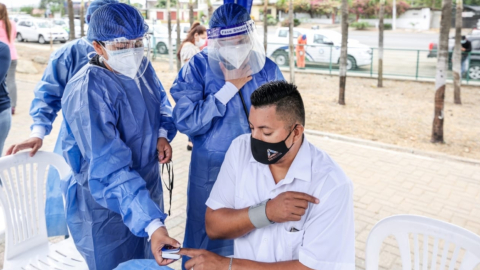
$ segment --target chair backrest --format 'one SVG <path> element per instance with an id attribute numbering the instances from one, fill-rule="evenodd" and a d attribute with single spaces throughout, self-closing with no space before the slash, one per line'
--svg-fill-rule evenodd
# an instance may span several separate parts
<path id="1" fill-rule="evenodd" d="M 400 254 L 402 262 L 402 270 L 410 269 L 420 270 L 420 253 L 419 236 L 423 237 L 422 264 L 422 269 L 427 270 L 428 264 L 428 255 L 431 254 L 430 269 L 436 269 L 438 262 L 440 263 L 440 269 L 446 269 L 447 263 L 447 257 L 451 255 L 449 262 L 448 269 L 453 270 L 457 263 L 461 263 L 459 270 L 472 270 L 476 265 L 480 263 L 480 236 L 458 226 L 441 221 L 425 217 L 412 215 L 398 215 L 383 219 L 377 223 L 371 231 L 368 237 L 366 247 L 366 270 L 377 270 L 379 265 L 379 256 L 382 243 L 388 236 L 393 235 L 397 241 L 400 250 Z M 444 243 L 440 261 L 437 261 L 440 249 L 439 246 L 440 241 Z M 413 250 L 414 257 L 414 268 L 412 268 L 412 263 L 411 254 Z M 410 235 L 413 239 L 413 249 L 411 251 Z M 429 245 L 429 238 L 433 238 L 433 245 Z M 449 249 L 453 245 L 453 254 L 449 254 Z M 459 254 L 463 252 L 463 259 L 459 261 Z"/>
<path id="2" fill-rule="evenodd" d="M 45 217 L 45 198 L 44 198 L 46 175 L 48 166 L 50 165 L 56 168 L 59 174 L 61 179 L 67 177 L 70 172 L 70 168 L 62 157 L 54 153 L 45 152 L 39 151 L 34 157 L 30 157 L 28 152 L 23 152 L 12 156 L 8 156 L 0 158 L 0 200 L 4 209 L 4 213 L 6 226 L 5 260 L 8 260 L 34 247 L 41 245 L 48 245 L 48 241 Z"/>

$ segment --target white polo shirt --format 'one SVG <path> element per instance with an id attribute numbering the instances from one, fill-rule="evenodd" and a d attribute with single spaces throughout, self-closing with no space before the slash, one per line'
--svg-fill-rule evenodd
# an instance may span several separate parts
<path id="1" fill-rule="evenodd" d="M 209 208 L 216 210 L 221 208 L 242 209 L 273 198 L 286 191 L 293 191 L 307 193 L 319 199 L 321 203 L 317 205 L 309 203 L 308 209 L 300 221 L 296 222 L 276 223 L 260 229 L 256 229 L 234 241 L 234 257 L 261 262 L 275 262 L 297 260 L 304 265 L 313 269 L 338 270 L 355 270 L 355 257 L 353 199 L 353 186 L 351 181 L 339 166 L 324 152 L 308 142 L 305 138 L 285 178 L 276 185 L 268 165 L 257 162 L 252 156 L 250 142 L 250 134 L 244 134 L 235 139 L 227 152 L 216 182 L 206 203 Z M 291 232 L 292 227 L 299 231 Z"/>

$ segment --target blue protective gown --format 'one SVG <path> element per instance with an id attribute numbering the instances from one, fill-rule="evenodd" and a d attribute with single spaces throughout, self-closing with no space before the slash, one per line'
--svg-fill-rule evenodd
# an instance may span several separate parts
<path id="1" fill-rule="evenodd" d="M 144 230 L 156 217 L 164 221 L 166 216 L 163 212 L 163 197 L 156 146 L 160 128 L 168 131 L 168 140 L 172 140 L 177 132 L 171 116 L 171 107 L 166 94 L 150 63 L 141 79 L 122 79 L 111 71 L 95 65 L 88 64 L 68 82 L 62 102 L 62 109 L 66 124 L 66 131 L 63 137 L 62 146 L 65 158 L 73 171 L 73 175 L 63 188 L 66 196 L 67 222 L 77 248 L 86 260 L 90 270 L 101 269 L 113 269 L 120 263 L 133 259 L 153 258 L 146 241 L 148 235 Z"/>
<path id="2" fill-rule="evenodd" d="M 88 63 L 88 54 L 95 51 L 93 46 L 84 39 L 78 39 L 64 45 L 51 56 L 50 60 L 41 80 L 37 85 L 34 91 L 35 96 L 31 105 L 30 114 L 33 119 L 34 125 L 40 125 L 45 127 L 46 135 L 50 134 L 52 129 L 52 125 L 61 107 L 61 99 L 63 95 L 65 87 L 68 82 L 84 65 Z M 46 202 L 45 211 L 48 236 L 68 235 L 67 229 L 59 176 L 56 170 L 52 169 L 48 173 L 46 193 Z M 61 127 L 54 150 L 55 153 L 62 155 L 61 146 L 61 139 L 64 128 L 63 122 Z"/>
<path id="3" fill-rule="evenodd" d="M 205 249 L 225 256 L 233 254 L 233 240 L 210 240 L 206 234 L 205 223 L 206 201 L 215 182 L 226 152 L 232 142 L 237 136 L 250 132 L 248 121 L 243 106 L 242 101 L 238 93 L 225 105 L 215 98 L 214 94 L 222 88 L 226 81 L 214 76 L 208 62 L 208 49 L 195 55 L 181 70 L 170 91 L 176 103 L 173 113 L 178 130 L 192 138 L 193 148 L 189 175 L 186 230 L 183 247 Z M 267 58 L 264 68 L 252 77 L 252 80 L 241 89 L 248 111 L 251 105 L 250 98 L 251 93 L 266 82 L 284 80 L 283 76 L 276 64 Z"/>

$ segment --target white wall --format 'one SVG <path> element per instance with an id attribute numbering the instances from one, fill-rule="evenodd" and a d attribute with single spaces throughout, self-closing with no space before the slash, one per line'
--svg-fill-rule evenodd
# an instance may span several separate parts
<path id="1" fill-rule="evenodd" d="M 431 23 L 436 19 L 432 19 L 432 15 L 434 16 L 435 12 L 432 12 L 429 8 L 425 8 L 420 10 L 409 10 L 403 14 L 398 17 L 396 21 L 396 27 L 400 29 L 428 30 L 436 27 Z M 367 22 L 372 25 L 378 28 L 378 19 L 358 19 L 362 22 Z M 385 19 L 383 23 L 392 23 L 392 19 Z"/>

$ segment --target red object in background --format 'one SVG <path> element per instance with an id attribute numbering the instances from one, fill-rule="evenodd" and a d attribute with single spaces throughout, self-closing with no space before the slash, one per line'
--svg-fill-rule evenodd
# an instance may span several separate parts
<path id="1" fill-rule="evenodd" d="M 430 51 L 433 50 L 434 44 L 435 43 L 430 43 L 429 45 L 429 49 Z"/>

